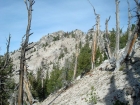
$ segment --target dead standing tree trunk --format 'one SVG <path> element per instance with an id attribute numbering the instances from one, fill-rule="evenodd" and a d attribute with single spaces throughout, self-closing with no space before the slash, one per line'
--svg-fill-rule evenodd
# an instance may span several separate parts
<path id="1" fill-rule="evenodd" d="M 94 50 L 92 53 L 92 58 L 93 56 L 92 60 L 93 64 L 92 68 L 94 69 L 95 67 L 95 61 L 96 55 L 97 43 L 98 43 L 100 39 L 98 37 L 98 41 L 97 38 L 99 35 L 100 30 L 99 32 L 100 28 L 99 30 L 100 26 L 100 15 L 96 13 L 95 9 L 91 2 L 88 0 L 88 1 L 92 7 L 94 11 L 94 13 L 96 17 L 96 33 L 94 37 L 94 42 L 92 46 L 93 46 Z"/>
<path id="2" fill-rule="evenodd" d="M 91 69 L 93 70 L 95 66 L 95 56 L 96 52 L 95 54 L 96 50 L 96 40 L 95 40 L 97 36 L 96 37 L 96 33 L 94 33 L 94 27 L 96 24 L 93 26 L 93 30 L 91 31 L 93 31 L 92 40 L 92 52 L 91 65 Z"/>
<path id="3" fill-rule="evenodd" d="M 76 56 L 75 61 L 74 72 L 73 77 L 73 81 L 76 77 L 77 67 L 77 63 L 79 52 L 79 47 L 78 49 L 79 45 L 79 41 L 80 37 L 79 39 L 80 35 L 79 37 L 76 37 L 76 49 L 75 58 Z"/>
<path id="4" fill-rule="evenodd" d="M 25 64 L 24 69 L 24 74 L 25 72 L 24 77 L 24 82 L 23 80 L 24 84 L 25 92 L 26 92 L 28 100 L 30 104 L 31 105 L 32 105 L 32 104 L 34 100 L 29 87 L 30 83 L 27 77 L 27 66 Z"/>
<path id="5" fill-rule="evenodd" d="M 128 0 L 127 0 L 128 6 L 128 41 L 130 39 L 131 33 L 131 18 L 132 18 L 131 14 L 130 10 L 131 12 L 130 7 L 130 5 Z"/>
<path id="6" fill-rule="evenodd" d="M 116 69 L 120 68 L 120 64 L 117 62 L 119 58 L 119 49 L 120 35 L 120 27 L 119 14 L 119 5 L 120 1 L 116 0 L 115 0 L 116 2 L 116 49 L 115 50 L 116 54 L 115 52 L 116 64 Z"/>
<path id="7" fill-rule="evenodd" d="M 23 88 L 24 74 L 24 69 L 26 60 L 30 59 L 31 57 L 31 56 L 27 58 L 25 57 L 25 53 L 29 50 L 35 46 L 28 47 L 30 46 L 28 46 L 29 44 L 29 36 L 33 34 L 33 33 L 30 34 L 31 27 L 32 13 L 33 10 L 32 7 L 35 2 L 34 0 L 24 0 L 24 2 L 25 2 L 28 13 L 28 23 L 26 31 L 26 34 L 22 37 L 24 38 L 25 36 L 25 41 L 24 39 L 21 45 L 21 50 L 20 65 L 20 69 L 19 82 L 19 86 L 18 101 L 18 105 L 23 105 Z"/>
<path id="8" fill-rule="evenodd" d="M 77 66 L 77 61 L 78 55 L 76 51 L 75 58 L 76 56 L 75 61 L 74 71 L 73 80 L 76 78 Z"/>
<path id="9" fill-rule="evenodd" d="M 119 15 L 119 5 L 120 1 L 116 0 L 116 58 L 117 58 L 119 51 L 119 44 L 120 32 L 120 28 Z"/>
<path id="10" fill-rule="evenodd" d="M 108 23 L 110 19 L 110 16 L 108 20 L 107 18 L 105 24 L 106 28 L 105 41 L 105 46 L 106 54 L 109 60 L 112 56 L 110 49 L 110 43 L 109 38 L 108 27 Z"/>

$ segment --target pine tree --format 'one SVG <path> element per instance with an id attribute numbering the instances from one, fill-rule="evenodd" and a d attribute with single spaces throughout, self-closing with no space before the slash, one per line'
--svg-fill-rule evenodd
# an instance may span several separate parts
<path id="1" fill-rule="evenodd" d="M 8 105 L 8 100 L 12 94 L 13 93 L 15 84 L 14 79 L 12 79 L 13 73 L 13 64 L 12 63 L 13 62 L 9 63 L 5 69 L 3 70 L 0 69 L 0 105 Z M 5 59 L 4 61 L 4 57 L 1 57 L 0 60 L 0 67 L 2 67 L 2 64 L 3 66 Z"/>
<path id="2" fill-rule="evenodd" d="M 91 65 L 91 50 L 89 46 L 89 43 L 86 43 L 82 49 L 81 47 L 80 53 L 78 57 L 78 68 L 77 75 L 81 74 L 81 73 L 90 71 Z"/>
<path id="3" fill-rule="evenodd" d="M 14 72 L 13 67 L 12 60 L 9 56 L 9 52 L 10 40 L 11 37 L 9 35 L 9 39 L 7 41 L 7 51 L 5 55 L 0 57 L 0 105 L 8 105 L 8 100 L 13 92 L 14 90 L 14 85 L 15 87 L 14 80 L 13 78 L 12 80 L 13 72 Z"/>
<path id="4" fill-rule="evenodd" d="M 51 72 L 50 76 L 50 80 L 49 78 L 48 83 L 47 89 L 49 94 L 54 92 L 61 88 L 62 86 L 62 70 L 60 70 L 57 68 L 56 68 Z"/>

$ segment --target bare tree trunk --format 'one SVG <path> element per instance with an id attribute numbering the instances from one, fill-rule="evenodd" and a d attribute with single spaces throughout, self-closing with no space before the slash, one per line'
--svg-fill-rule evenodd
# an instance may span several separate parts
<path id="1" fill-rule="evenodd" d="M 91 66 L 92 71 L 95 67 L 95 59 L 96 49 L 96 45 L 97 35 L 98 34 L 94 33 L 94 27 L 96 24 L 93 26 L 93 30 L 92 41 L 92 57 L 91 62 L 92 60 L 91 65 Z"/>
<path id="2" fill-rule="evenodd" d="M 130 57 L 129 56 L 132 50 L 132 46 L 133 47 L 137 37 L 138 36 L 136 32 L 135 34 L 131 41 L 130 42 L 130 43 L 127 53 L 126 57 Z"/>
<path id="3" fill-rule="evenodd" d="M 120 1 L 116 0 L 116 59 L 119 52 L 119 45 L 120 31 L 120 27 L 119 23 L 120 25 L 119 18 L 119 2 Z"/>
<path id="4" fill-rule="evenodd" d="M 76 52 L 75 56 L 76 54 L 75 62 L 74 70 L 73 81 L 76 77 L 77 67 L 77 63 L 78 53 Z"/>
<path id="5" fill-rule="evenodd" d="M 94 35 L 95 37 L 94 31 L 94 27 L 93 29 L 92 42 L 92 50 L 91 63 L 91 69 L 93 70 L 95 65 L 93 64 L 95 63 L 94 60 Z"/>
<path id="6" fill-rule="evenodd" d="M 76 56 L 75 61 L 74 72 L 73 77 L 73 81 L 76 77 L 77 67 L 77 62 L 79 53 L 79 49 L 78 46 L 79 48 L 80 37 L 80 36 L 76 38 L 76 44 L 77 42 L 76 46 L 77 44 L 76 49 L 75 58 Z"/>
<path id="7" fill-rule="evenodd" d="M 100 31 L 100 15 L 98 13 L 96 16 L 97 23 L 96 21 L 97 27 L 97 44 L 100 50 L 101 51 L 103 47 L 102 44 L 103 43 L 101 39 L 102 39 Z"/>
<path id="8" fill-rule="evenodd" d="M 127 0 L 128 6 L 128 41 L 130 39 L 131 31 L 131 25 L 130 27 L 131 23 L 131 15 L 130 10 L 131 12 L 130 8 L 130 5 L 128 0 Z"/>
<path id="9" fill-rule="evenodd" d="M 120 33 L 120 28 L 119 15 L 119 2 L 121 1 L 115 0 L 116 2 L 116 48 L 115 52 L 116 52 L 115 56 L 116 60 L 116 69 L 120 68 L 120 64 L 117 62 L 119 58 L 118 59 L 119 55 L 119 47 Z"/>
<path id="10" fill-rule="evenodd" d="M 25 55 L 26 51 L 30 50 L 30 49 L 34 47 L 32 46 L 33 47 L 28 47 L 29 37 L 29 36 L 33 34 L 33 33 L 30 34 L 31 27 L 32 13 L 33 9 L 32 11 L 32 5 L 36 2 L 33 0 L 24 0 L 24 2 L 25 2 L 28 13 L 28 23 L 25 36 L 23 36 L 23 38 L 26 37 L 24 42 L 24 38 L 21 46 L 21 53 L 20 64 L 20 68 L 19 83 L 19 88 L 18 101 L 18 105 L 23 105 L 23 87 L 24 75 L 24 71 L 25 61 L 31 58 L 31 55 L 29 58 L 25 58 Z"/>
<path id="11" fill-rule="evenodd" d="M 100 38 L 99 39 L 100 29 L 100 15 L 96 13 L 95 9 L 91 2 L 88 0 L 88 1 L 92 7 L 94 11 L 94 13 L 96 17 L 96 35 L 95 33 L 92 47 L 92 69 L 94 69 L 95 65 L 96 51 L 98 41 L 99 42 Z M 98 40 L 97 39 L 98 36 Z"/>
<path id="12" fill-rule="evenodd" d="M 93 43 L 92 53 L 93 51 L 92 56 L 92 69 L 95 69 L 95 63 L 96 53 L 97 41 L 97 34 L 95 32 Z"/>
<path id="13" fill-rule="evenodd" d="M 105 45 L 105 49 L 108 51 L 106 51 L 108 59 L 110 59 L 112 57 L 110 49 L 110 43 L 109 38 L 108 27 L 108 23 L 110 19 L 110 16 L 108 20 L 107 18 L 105 23 L 106 29 L 105 40 L 106 44 Z"/>
<path id="14" fill-rule="evenodd" d="M 24 75 L 24 83 L 25 91 L 27 95 L 28 100 L 30 104 L 31 105 L 32 105 L 33 101 L 33 97 L 29 88 L 29 82 L 27 76 L 27 66 L 25 66 L 24 69 L 25 74 Z"/>

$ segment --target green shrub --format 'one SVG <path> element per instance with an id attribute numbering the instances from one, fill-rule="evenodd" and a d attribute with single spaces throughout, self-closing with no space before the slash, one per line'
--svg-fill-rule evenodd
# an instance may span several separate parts
<path id="1" fill-rule="evenodd" d="M 123 66 L 122 64 L 120 68 L 119 71 L 123 71 L 125 67 L 124 63 Z"/>
<path id="2" fill-rule="evenodd" d="M 95 92 L 96 91 L 93 85 L 91 88 L 91 90 L 90 94 L 88 94 L 86 95 L 90 98 L 86 99 L 85 99 L 87 103 L 88 101 L 88 104 L 94 104 L 92 105 L 97 104 L 97 100 L 98 98 Z"/>
<path id="3" fill-rule="evenodd" d="M 112 31 L 110 31 L 109 39 L 110 41 L 110 48 L 113 53 L 115 49 L 116 39 L 115 35 L 116 37 L 115 33 L 116 33 L 113 27 Z"/>
<path id="4" fill-rule="evenodd" d="M 53 37 L 53 41 L 56 41 L 60 39 L 59 34 L 58 36 L 54 37 L 56 36 Z"/>
<path id="5" fill-rule="evenodd" d="M 47 41 L 46 43 L 41 46 L 44 47 L 48 46 L 48 45 Z"/>
<path id="6" fill-rule="evenodd" d="M 64 53 L 61 53 L 58 58 L 59 59 L 63 58 L 64 57 Z"/>
<path id="7" fill-rule="evenodd" d="M 67 53 L 68 52 L 67 47 L 64 47 L 64 52 Z"/>

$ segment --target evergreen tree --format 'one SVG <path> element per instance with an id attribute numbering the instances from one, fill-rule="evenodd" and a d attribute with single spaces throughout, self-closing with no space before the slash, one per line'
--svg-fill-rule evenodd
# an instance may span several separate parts
<path id="1" fill-rule="evenodd" d="M 110 30 L 109 41 L 110 39 L 110 46 L 111 52 L 114 52 L 115 48 L 115 43 L 116 45 L 115 41 L 116 43 L 115 35 L 116 31 L 115 33 L 114 27 L 111 32 Z"/>
<path id="2" fill-rule="evenodd" d="M 79 49 L 83 48 L 82 47 L 82 42 L 80 41 L 79 45 Z"/>
<path id="3" fill-rule="evenodd" d="M 34 77 L 33 72 L 29 73 L 29 77 L 28 75 L 31 86 L 32 90 L 31 88 L 31 92 L 34 98 L 36 98 L 40 101 L 44 100 L 47 96 L 48 94 L 46 90 L 47 80 L 48 79 L 43 79 L 43 86 L 42 84 L 42 80 L 41 71 L 42 73 L 41 68 L 39 68 L 37 72 L 37 76 L 35 79 L 35 75 Z"/>
<path id="4" fill-rule="evenodd" d="M 62 86 L 62 70 L 60 70 L 57 68 L 58 69 L 54 69 L 51 73 L 49 81 L 48 79 L 48 84 L 47 89 L 49 94 L 54 92 L 61 88 Z"/>
<path id="5" fill-rule="evenodd" d="M 120 38 L 120 49 L 121 49 L 125 47 L 128 40 L 128 31 L 124 33 Z"/>
<path id="6" fill-rule="evenodd" d="M 13 73 L 14 72 L 13 67 L 12 60 L 9 56 L 10 38 L 11 39 L 10 35 L 9 34 L 9 39 L 7 41 L 7 51 L 5 55 L 4 56 L 0 56 L 0 105 L 8 105 L 8 100 L 12 94 L 13 93 L 15 84 L 14 83 L 14 79 L 12 79 Z"/>
<path id="7" fill-rule="evenodd" d="M 78 57 L 78 68 L 77 75 L 81 74 L 81 73 L 90 71 L 91 63 L 91 50 L 89 46 L 89 43 L 86 43 L 82 49 L 81 47 L 80 53 Z"/>
<path id="8" fill-rule="evenodd" d="M 9 63 L 6 67 L 7 68 L 2 69 L 3 65 L 5 64 L 5 60 L 4 57 L 0 57 L 0 105 L 8 105 L 8 103 L 9 105 L 8 100 L 14 91 L 14 89 L 15 83 L 13 78 L 12 80 L 13 72 L 13 66 L 12 61 L 10 58 Z"/>
<path id="9" fill-rule="evenodd" d="M 95 64 L 97 66 L 99 66 L 102 61 L 101 62 L 102 58 L 101 55 L 102 57 L 100 50 L 98 46 L 96 53 Z"/>

